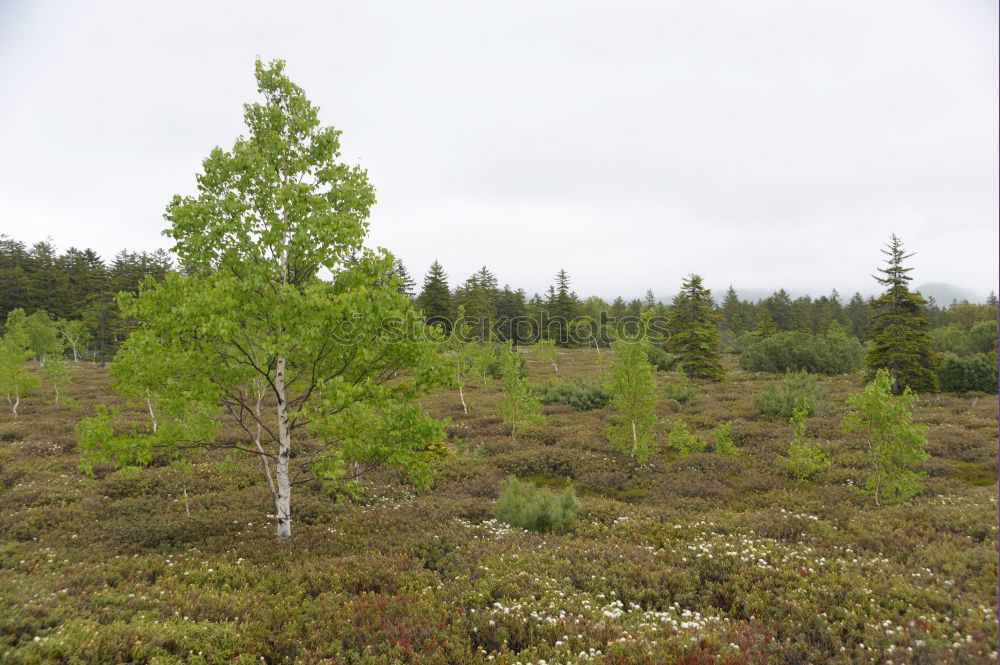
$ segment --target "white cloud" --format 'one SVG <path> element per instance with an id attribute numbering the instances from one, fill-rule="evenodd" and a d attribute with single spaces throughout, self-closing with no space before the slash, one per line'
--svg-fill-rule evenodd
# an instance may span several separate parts
<path id="1" fill-rule="evenodd" d="M 692 2 L 668 3 L 236 3 L 25 3 L 0 7 L 0 56 L 8 65 L 0 73 L 0 231 L 31 242 L 50 235 L 60 246 L 91 246 L 108 257 L 119 249 L 164 247 L 162 209 L 173 193 L 191 191 L 200 161 L 214 145 L 228 146 L 241 129 L 242 104 L 253 98 L 252 58 L 284 57 L 290 73 L 320 106 L 323 120 L 344 130 L 344 158 L 366 165 L 380 194 L 372 220 L 374 241 L 396 251 L 418 277 L 436 257 L 456 281 L 486 263 L 506 282 L 541 292 L 559 267 L 567 267 L 580 294 L 638 296 L 647 288 L 668 295 L 686 272 L 699 271 L 712 286 L 820 292 L 870 290 L 881 243 L 894 230 L 915 250 L 915 280 L 953 282 L 985 293 L 997 283 L 997 7 L 986 2 Z"/>

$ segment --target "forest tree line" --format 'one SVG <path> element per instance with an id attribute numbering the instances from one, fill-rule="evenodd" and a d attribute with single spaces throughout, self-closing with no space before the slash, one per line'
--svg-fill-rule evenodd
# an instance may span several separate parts
<path id="1" fill-rule="evenodd" d="M 137 292 L 140 283 L 149 275 L 158 280 L 175 268 L 169 253 L 161 249 L 151 252 L 121 251 L 107 262 L 93 250 L 70 247 L 61 254 L 50 240 L 29 245 L 0 234 L 0 323 L 16 308 L 29 315 L 42 310 L 52 319 L 82 321 L 85 336 L 80 355 L 92 360 L 110 360 L 131 329 L 131 323 L 120 314 L 115 297 L 120 292 Z M 565 270 L 558 270 L 550 287 L 541 294 L 503 284 L 486 265 L 454 286 L 440 262 L 433 262 L 419 287 L 399 259 L 394 263 L 401 290 L 413 300 L 429 322 L 442 324 L 447 334 L 460 311 L 478 326 L 478 334 L 517 344 L 552 338 L 561 347 L 575 344 L 567 326 L 579 319 L 605 324 L 638 319 L 646 312 L 669 320 L 673 303 L 665 304 L 649 289 L 643 298 L 605 300 L 597 296 L 579 297 L 571 286 L 571 278 Z M 864 342 L 873 312 L 874 297 L 865 297 L 857 292 L 845 300 L 835 288 L 829 295 L 792 297 L 783 288 L 756 302 L 741 298 L 732 285 L 719 299 L 706 290 L 710 306 L 717 317 L 723 351 L 743 351 L 740 340 L 777 332 L 827 333 L 834 322 L 835 328 Z M 923 307 L 937 350 L 967 355 L 982 346 L 968 336 L 975 324 L 997 320 L 997 296 L 992 292 L 986 304 L 958 302 L 942 305 L 929 296 Z M 543 322 L 535 331 L 512 324 L 519 320 Z M 594 343 L 610 345 L 611 335 L 594 334 Z"/>

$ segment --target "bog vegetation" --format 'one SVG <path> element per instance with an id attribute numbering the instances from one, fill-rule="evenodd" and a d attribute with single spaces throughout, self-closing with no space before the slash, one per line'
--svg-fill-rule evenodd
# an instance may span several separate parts
<path id="1" fill-rule="evenodd" d="M 205 158 L 195 195 L 171 200 L 166 217 L 175 256 L 122 253 L 108 266 L 92 252 L 0 240 L 0 391 L 8 401 L 0 420 L 0 660 L 15 663 L 727 663 L 989 663 L 997 658 L 997 357 L 997 303 L 937 305 L 909 289 L 910 256 L 895 235 L 887 243 L 877 298 L 791 298 L 782 290 L 757 303 L 742 301 L 732 287 L 718 303 L 697 274 L 686 277 L 673 301 L 579 298 L 562 270 L 544 296 L 500 286 L 486 266 L 455 287 L 435 261 L 418 292 L 404 265 L 387 250 L 364 248 L 374 191 L 364 170 L 339 161 L 339 137 L 278 63 L 256 63 L 260 100 L 245 107 L 247 134 Z"/>

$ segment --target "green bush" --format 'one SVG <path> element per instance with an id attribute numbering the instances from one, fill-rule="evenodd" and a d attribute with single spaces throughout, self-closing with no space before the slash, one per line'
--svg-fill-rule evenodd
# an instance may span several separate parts
<path id="1" fill-rule="evenodd" d="M 679 373 L 664 387 L 664 394 L 666 398 L 674 400 L 682 404 L 689 402 L 695 396 L 696 392 L 689 382 L 685 375 Z"/>
<path id="2" fill-rule="evenodd" d="M 998 320 L 990 320 L 975 324 L 970 330 L 969 334 L 972 347 L 974 352 L 985 353 L 996 352 L 998 345 Z"/>
<path id="3" fill-rule="evenodd" d="M 541 403 L 546 405 L 555 404 L 564 404 L 570 406 L 578 411 L 585 411 L 605 407 L 610 401 L 611 397 L 606 388 L 598 381 L 590 381 L 582 379 L 560 380 L 547 383 L 534 389 Z"/>
<path id="4" fill-rule="evenodd" d="M 501 380 L 501 361 L 503 357 L 501 353 L 505 354 L 510 353 L 510 347 L 503 344 L 492 344 L 493 356 L 488 362 L 484 362 L 483 370 L 487 376 L 493 379 Z M 514 361 L 520 376 L 527 376 L 527 361 L 523 353 L 516 353 Z"/>
<path id="5" fill-rule="evenodd" d="M 711 435 L 713 443 L 713 452 L 724 455 L 733 456 L 738 456 L 739 452 L 732 438 L 732 424 L 728 422 L 721 423 L 712 430 Z"/>
<path id="6" fill-rule="evenodd" d="M 691 434 L 683 420 L 679 420 L 673 427 L 668 435 L 668 447 L 673 449 L 681 455 L 685 455 L 695 452 L 702 452 L 706 450 L 708 444 L 705 440 Z"/>
<path id="7" fill-rule="evenodd" d="M 496 505 L 496 516 L 499 521 L 524 529 L 539 532 L 565 532 L 575 519 L 579 508 L 573 488 L 568 486 L 560 495 L 549 490 L 536 488 L 533 484 L 521 481 L 512 475 L 501 485 L 499 498 Z"/>
<path id="8" fill-rule="evenodd" d="M 807 414 L 807 409 L 801 403 L 794 411 L 790 421 L 793 431 L 793 440 L 789 443 L 788 456 L 784 459 L 783 466 L 786 472 L 798 481 L 803 480 L 830 466 L 830 462 L 825 452 L 814 444 L 805 439 L 806 427 L 805 421 Z"/>
<path id="9" fill-rule="evenodd" d="M 763 415 L 784 418 L 791 418 L 797 405 L 805 408 L 807 415 L 813 415 L 825 405 L 827 397 L 827 391 L 820 383 L 817 377 L 804 372 L 788 373 L 784 381 L 767 385 L 764 390 L 755 394 L 753 398 L 753 403 L 756 410 Z"/>
<path id="10" fill-rule="evenodd" d="M 789 371 L 802 371 L 830 375 L 844 374 L 860 369 L 863 357 L 863 347 L 856 338 L 841 334 L 816 335 L 800 332 L 782 332 L 760 340 L 750 345 L 740 357 L 741 369 L 754 372 L 782 373 Z"/>
<path id="11" fill-rule="evenodd" d="M 980 391 L 994 394 L 998 392 L 998 375 L 997 354 L 995 351 L 990 353 L 977 353 L 963 357 L 958 356 L 952 353 L 943 354 L 942 361 L 939 366 L 939 378 L 941 390 L 948 392 L 963 393 L 973 391 Z"/>
<path id="12" fill-rule="evenodd" d="M 940 353 L 948 353 L 960 356 L 966 356 L 974 352 L 973 340 L 969 332 L 960 326 L 956 325 L 949 325 L 936 328 L 930 331 L 933 350 Z"/>

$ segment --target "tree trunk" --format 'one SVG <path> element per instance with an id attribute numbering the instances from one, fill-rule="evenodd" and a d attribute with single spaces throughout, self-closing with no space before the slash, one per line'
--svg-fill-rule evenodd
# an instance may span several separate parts
<path id="1" fill-rule="evenodd" d="M 466 402 L 464 398 L 464 393 L 462 384 L 460 382 L 459 387 L 460 400 L 465 414 L 468 415 L 468 410 Z"/>
<path id="2" fill-rule="evenodd" d="M 631 420 L 631 424 L 633 443 L 632 453 L 633 457 L 636 455 L 637 449 L 637 431 L 636 424 L 635 420 Z"/>
<path id="3" fill-rule="evenodd" d="M 291 436 L 288 419 L 288 408 L 285 390 L 285 357 L 279 357 L 276 364 L 275 385 L 277 396 L 277 411 L 279 442 L 279 448 L 276 466 L 276 475 L 277 487 L 275 503 L 277 522 L 277 535 L 280 540 L 287 540 L 291 537 L 290 484 L 289 467 L 291 444 Z"/>
<path id="4" fill-rule="evenodd" d="M 157 423 L 151 402 L 149 390 L 147 388 L 146 393 L 146 400 L 149 413 L 152 423 L 152 428 L 154 434 L 157 430 Z"/>
<path id="5" fill-rule="evenodd" d="M 12 405 L 12 411 L 14 416 L 17 417 L 17 409 L 20 401 L 19 392 L 18 390 L 15 390 L 15 399 Z"/>

